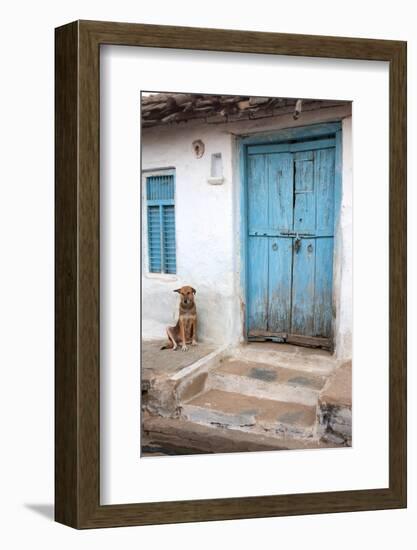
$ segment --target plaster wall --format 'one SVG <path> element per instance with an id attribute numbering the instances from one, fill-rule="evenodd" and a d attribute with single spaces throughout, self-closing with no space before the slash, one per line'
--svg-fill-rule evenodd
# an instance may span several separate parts
<path id="1" fill-rule="evenodd" d="M 232 135 L 215 127 L 192 127 L 168 128 L 162 132 L 158 129 L 146 132 L 143 139 L 142 170 L 175 166 L 176 178 L 175 204 L 176 221 L 177 275 L 149 274 L 147 242 L 145 186 L 142 185 L 143 208 L 142 213 L 142 330 L 144 338 L 160 338 L 165 336 L 165 325 L 174 323 L 177 316 L 179 297 L 173 290 L 187 283 L 195 288 L 199 322 L 198 331 L 199 338 L 210 341 L 225 342 L 232 338 L 232 317 L 234 294 L 234 250 L 232 180 Z M 224 172 L 224 183 L 220 185 L 211 185 L 206 181 L 210 174 L 211 153 L 222 153 Z M 200 138 L 205 144 L 205 154 L 199 159 L 195 157 L 191 142 Z"/>

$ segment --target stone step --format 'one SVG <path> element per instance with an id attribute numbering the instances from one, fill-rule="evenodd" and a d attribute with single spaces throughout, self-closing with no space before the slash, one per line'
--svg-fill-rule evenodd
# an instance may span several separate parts
<path id="1" fill-rule="evenodd" d="M 260 342 L 240 346 L 233 350 L 233 355 L 235 359 L 273 365 L 325 376 L 331 374 L 339 364 L 338 360 L 329 352 L 319 349 L 313 349 L 287 344 L 283 344 L 268 342 Z"/>
<path id="2" fill-rule="evenodd" d="M 209 425 L 255 433 L 271 434 L 291 438 L 316 438 L 316 407 L 261 398 L 213 389 L 211 389 L 193 398 L 181 406 L 181 415 L 184 419 L 204 425 Z"/>
<path id="3" fill-rule="evenodd" d="M 338 438 L 344 440 L 348 446 L 351 444 L 352 432 L 352 366 L 351 361 L 347 361 L 338 368 L 332 375 L 324 391 L 320 393 L 318 407 L 319 430 L 323 435 L 323 437 L 332 437 L 334 440 Z"/>
<path id="4" fill-rule="evenodd" d="M 219 390 L 290 403 L 298 403 L 312 406 L 317 404 L 318 395 L 326 383 L 327 377 L 306 372 L 267 364 L 244 361 L 231 358 L 222 361 L 219 367 L 210 372 L 208 384 L 210 388 Z"/>
<path id="5" fill-rule="evenodd" d="M 143 456 L 210 453 L 247 452 L 256 451 L 276 451 L 298 449 L 311 449 L 337 447 L 339 445 L 321 440 L 289 438 L 282 436 L 252 433 L 213 426 L 207 426 L 179 418 L 166 418 L 144 414 L 141 444 Z"/>

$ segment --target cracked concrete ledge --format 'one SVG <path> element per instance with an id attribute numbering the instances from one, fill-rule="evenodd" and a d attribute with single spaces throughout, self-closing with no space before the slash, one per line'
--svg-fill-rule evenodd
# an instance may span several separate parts
<path id="1" fill-rule="evenodd" d="M 229 348 L 228 346 L 224 346 L 216 350 L 203 357 L 192 364 L 182 369 L 169 378 L 171 378 L 171 380 L 178 381 L 182 380 L 192 374 L 203 371 L 201 369 L 207 369 L 211 366 L 215 366 L 218 360 L 225 356 L 225 354 Z"/>
<path id="2" fill-rule="evenodd" d="M 146 416 L 142 433 L 142 457 L 172 454 L 227 453 L 237 452 L 294 450 L 292 451 L 313 450 L 327 448 L 334 448 L 334 443 L 308 439 L 297 440 L 293 438 L 279 437 L 266 434 L 256 434 L 224 428 L 220 426 L 206 426 L 188 421 L 184 419 L 173 419 L 150 416 Z"/>
<path id="3" fill-rule="evenodd" d="M 169 368 L 161 369 L 159 372 L 156 370 L 147 374 L 146 385 L 142 379 L 142 408 L 153 414 L 174 418 L 179 416 L 179 406 L 181 401 L 196 395 L 203 391 L 208 373 L 210 369 L 215 367 L 226 352 L 228 348 L 225 346 L 208 353 L 187 366 L 181 368 L 172 374 Z M 184 352 L 171 350 L 164 353 L 177 354 Z M 170 355 L 165 358 L 174 357 Z"/>
<path id="4" fill-rule="evenodd" d="M 318 412 L 318 416 L 319 432 L 324 439 L 330 441 L 340 442 L 344 441 L 346 445 L 350 446 L 352 438 L 352 366 L 351 361 L 347 361 L 337 368 L 327 382 L 323 390 L 319 395 Z"/>
<path id="5" fill-rule="evenodd" d="M 272 365 L 278 365 L 284 368 L 293 369 L 319 375 L 328 376 L 340 365 L 340 361 L 327 351 L 317 349 L 305 348 L 288 344 L 280 344 L 278 348 L 276 343 L 265 342 L 263 343 L 252 343 L 238 346 L 231 351 L 232 356 L 238 360 L 268 364 Z"/>

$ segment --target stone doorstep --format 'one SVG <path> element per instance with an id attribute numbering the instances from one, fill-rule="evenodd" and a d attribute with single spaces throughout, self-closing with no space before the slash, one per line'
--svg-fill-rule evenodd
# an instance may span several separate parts
<path id="1" fill-rule="evenodd" d="M 153 413 L 169 416 L 177 416 L 177 406 L 210 388 L 211 381 L 214 388 L 233 390 L 236 384 L 242 393 L 290 402 L 300 402 L 307 405 L 313 405 L 315 396 L 314 387 L 321 384 L 321 376 L 329 374 L 328 363 L 334 368 L 334 360 L 329 362 L 330 353 L 319 350 L 307 350 L 296 346 L 266 343 L 253 343 L 233 349 L 226 347 L 214 349 L 210 346 L 202 345 L 188 352 L 174 352 L 170 350 L 159 351 L 159 342 L 152 342 L 148 344 L 148 365 L 154 368 L 142 369 L 142 390 L 146 391 L 149 408 Z M 252 376 L 249 370 L 244 377 L 236 378 L 240 373 L 219 370 L 217 377 L 212 374 L 217 370 L 221 359 L 228 356 L 231 364 L 234 357 L 242 357 L 241 361 L 248 363 L 246 356 L 248 352 L 254 358 Z M 261 379 L 268 366 L 275 369 L 281 369 L 281 379 L 285 369 L 296 379 L 298 370 L 299 383 L 295 386 L 290 383 L 284 387 L 274 388 L 265 379 Z M 165 362 L 174 361 L 174 366 Z M 158 412 L 158 401 L 162 409 Z M 227 381 L 226 377 L 236 377 Z M 268 359 L 261 363 L 260 358 Z M 158 362 L 163 361 L 160 368 Z M 322 364 L 328 365 L 325 369 Z M 256 369 L 258 363 L 260 368 Z"/>
<path id="2" fill-rule="evenodd" d="M 316 349 L 305 348 L 298 346 L 286 344 L 279 344 L 268 342 L 261 342 L 257 343 L 253 342 L 233 349 L 231 354 L 235 359 L 266 364 L 311 373 L 320 376 L 329 376 L 341 363 L 332 354 L 327 351 Z"/>
<path id="3" fill-rule="evenodd" d="M 144 415 L 142 437 L 141 443 L 142 447 L 155 448 L 154 453 L 145 453 L 141 456 L 154 456 L 167 453 L 158 453 L 158 449 L 168 449 L 171 454 L 177 454 L 177 449 L 188 449 L 187 453 L 180 454 L 213 453 L 248 452 L 257 451 L 300 450 L 330 448 L 340 447 L 340 445 L 329 442 L 320 441 L 312 439 L 302 439 L 290 438 L 251 433 L 219 427 L 207 426 L 182 419 L 174 419 L 148 415 Z"/>
<path id="4" fill-rule="evenodd" d="M 178 370 L 169 372 L 154 380 L 149 392 L 148 410 L 154 414 L 166 417 L 182 417 L 190 420 L 193 426 L 204 426 L 214 430 L 226 429 L 228 434 L 237 432 L 256 435 L 269 434 L 274 439 L 278 438 L 297 441 L 316 441 L 326 433 L 335 435 L 329 446 L 338 446 L 339 434 L 347 441 L 351 430 L 351 365 L 341 365 L 327 352 L 320 350 L 308 350 L 294 346 L 265 343 L 252 344 L 231 350 L 226 348 L 210 352 Z"/>
<path id="5" fill-rule="evenodd" d="M 316 407 L 293 403 L 282 402 L 213 389 L 203 393 L 183 404 L 181 408 L 181 417 L 193 422 L 206 425 L 216 425 L 231 429 L 262 433 L 276 434 L 287 437 L 312 438 L 316 436 Z"/>
<path id="6" fill-rule="evenodd" d="M 245 361 L 229 358 L 223 360 L 219 367 L 210 372 L 207 385 L 208 388 L 220 390 L 262 398 L 307 405 L 317 405 L 318 394 L 326 384 L 327 377 L 314 375 L 310 373 L 266 364 Z"/>

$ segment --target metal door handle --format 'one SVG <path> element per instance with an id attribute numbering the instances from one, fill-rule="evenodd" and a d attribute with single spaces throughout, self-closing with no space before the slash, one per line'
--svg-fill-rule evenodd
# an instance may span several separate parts
<path id="1" fill-rule="evenodd" d="M 294 248 L 296 253 L 298 253 L 301 247 L 301 239 L 298 237 L 297 237 L 294 242 Z"/>

